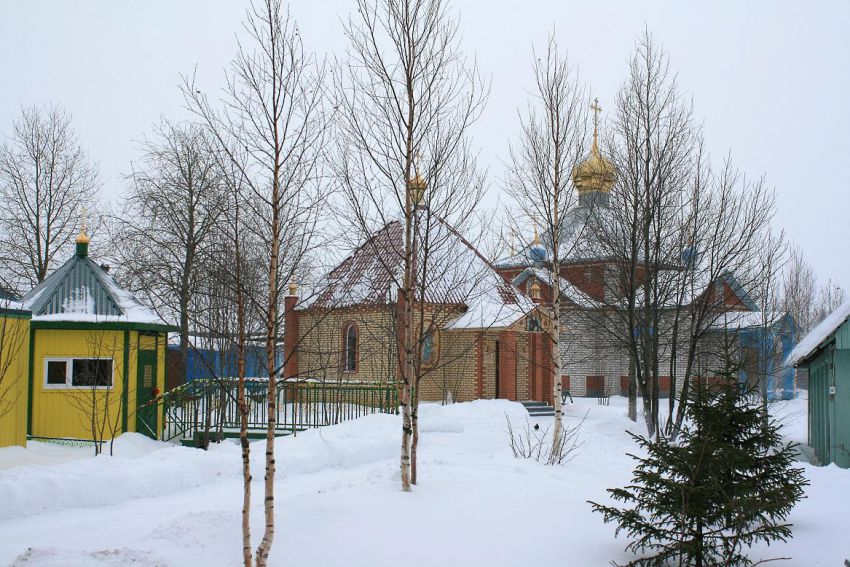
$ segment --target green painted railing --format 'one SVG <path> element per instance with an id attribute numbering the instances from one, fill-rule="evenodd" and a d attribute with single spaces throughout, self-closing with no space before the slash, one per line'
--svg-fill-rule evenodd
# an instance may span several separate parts
<path id="1" fill-rule="evenodd" d="M 370 383 L 295 381 L 285 381 L 278 384 L 275 408 L 275 429 L 277 435 L 294 434 L 298 431 L 335 424 L 376 413 L 398 413 L 398 391 L 395 383 Z M 172 390 L 160 397 L 157 402 L 163 406 L 164 420 L 161 438 L 165 440 L 209 440 L 236 436 L 241 428 L 237 399 L 237 381 L 232 379 L 216 380 L 206 379 L 193 381 Z M 251 437 L 265 436 L 268 420 L 268 382 L 264 380 L 246 380 L 245 385 L 248 408 L 248 429 Z"/>

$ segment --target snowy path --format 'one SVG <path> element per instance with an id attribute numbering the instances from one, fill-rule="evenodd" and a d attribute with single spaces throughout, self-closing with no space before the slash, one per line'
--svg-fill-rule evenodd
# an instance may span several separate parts
<path id="1" fill-rule="evenodd" d="M 397 416 L 379 415 L 279 440 L 278 533 L 271 559 L 272 565 L 359 566 L 397 565 L 403 552 L 410 566 L 512 566 L 525 565 L 606 566 L 610 560 L 626 560 L 624 539 L 613 540 L 613 528 L 591 513 L 586 499 L 605 499 L 604 489 L 629 480 L 631 462 L 623 452 L 634 449 L 623 430 L 630 425 L 617 398 L 610 407 L 597 406 L 594 400 L 579 400 L 568 408 L 573 423 L 588 411 L 580 454 L 568 465 L 553 468 L 512 458 L 506 444 L 504 413 L 524 422 L 525 412 L 520 405 L 497 401 L 424 408 L 419 485 L 411 495 L 399 492 L 396 454 L 399 425 Z M 208 452 L 182 448 L 164 448 L 159 444 L 128 436 L 119 440 L 115 458 L 85 458 L 49 466 L 27 465 L 0 471 L 0 565 L 41 566 L 239 565 L 241 485 L 238 447 L 227 443 Z M 839 565 L 850 552 L 847 506 L 850 501 L 850 470 L 807 467 L 811 495 L 794 510 L 795 540 L 752 556 L 794 556 L 789 566 Z M 253 526 L 261 526 L 261 451 L 255 449 Z M 796 401 L 783 408 L 793 420 L 791 436 L 799 436 L 800 407 L 805 434 L 804 402 Z M 0 470 L 13 452 L 0 449 Z"/>

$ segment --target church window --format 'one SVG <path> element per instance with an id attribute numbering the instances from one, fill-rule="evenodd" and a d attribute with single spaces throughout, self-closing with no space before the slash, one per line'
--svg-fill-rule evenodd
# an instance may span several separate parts
<path id="1" fill-rule="evenodd" d="M 422 341 L 421 361 L 423 366 L 428 367 L 433 366 L 437 361 L 439 354 L 439 335 L 436 329 L 427 331 Z"/>
<path id="2" fill-rule="evenodd" d="M 357 372 L 358 354 L 358 334 L 356 325 L 354 323 L 350 323 L 345 327 L 344 338 L 344 370 L 348 372 Z"/>

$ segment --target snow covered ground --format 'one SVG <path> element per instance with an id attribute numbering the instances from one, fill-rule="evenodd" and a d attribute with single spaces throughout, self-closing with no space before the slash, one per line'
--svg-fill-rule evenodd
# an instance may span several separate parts
<path id="1" fill-rule="evenodd" d="M 591 512 L 586 500 L 605 501 L 605 489 L 628 482 L 633 462 L 624 453 L 635 450 L 624 429 L 641 430 L 626 419 L 623 398 L 612 398 L 611 406 L 598 406 L 595 400 L 579 399 L 567 408 L 571 424 L 586 414 L 579 453 L 570 463 L 556 468 L 514 458 L 508 449 L 504 414 L 523 424 L 527 416 L 521 405 L 503 401 L 485 401 L 423 408 L 419 484 L 410 495 L 399 491 L 397 458 L 400 425 L 398 416 L 376 415 L 278 440 L 277 512 L 278 530 L 271 557 L 272 565 L 341 566 L 455 566 L 601 566 L 628 559 L 623 538 L 613 539 L 614 529 Z M 228 442 L 206 451 L 172 446 L 129 433 L 116 441 L 115 457 L 91 457 L 88 449 L 31 443 L 29 449 L 0 448 L 0 566 L 219 566 L 240 564 L 241 469 L 238 446 Z M 850 471 L 831 467 L 804 466 L 812 486 L 792 515 L 795 537 L 791 543 L 754 550 L 753 558 L 793 557 L 779 564 L 802 567 L 839 565 L 850 556 Z M 775 411 L 788 425 L 788 438 L 806 441 L 805 399 L 775 404 Z M 262 513 L 262 442 L 254 447 L 254 540 L 259 541 Z"/>

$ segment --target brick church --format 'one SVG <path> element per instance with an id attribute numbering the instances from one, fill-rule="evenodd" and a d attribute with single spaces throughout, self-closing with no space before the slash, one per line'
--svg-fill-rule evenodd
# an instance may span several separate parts
<path id="1" fill-rule="evenodd" d="M 486 398 L 551 400 L 552 384 L 551 341 L 534 321 L 539 320 L 538 306 L 517 287 L 506 280 L 482 254 L 444 221 L 434 218 L 434 225 L 445 252 L 443 259 L 432 260 L 432 270 L 439 272 L 439 280 L 423 287 L 414 310 L 414 332 L 421 350 L 420 399 L 438 401 L 463 401 Z M 284 351 L 289 355 L 284 371 L 284 376 L 330 381 L 393 382 L 398 380 L 399 313 L 403 306 L 398 289 L 398 278 L 403 260 L 404 227 L 402 221 L 391 221 L 376 232 L 326 276 L 317 289 L 300 298 L 294 285 L 285 301 Z"/>
<path id="2" fill-rule="evenodd" d="M 441 276 L 420 287 L 414 325 L 421 356 L 421 400 L 460 401 L 487 398 L 552 402 L 553 371 L 552 342 L 546 328 L 547 314 L 553 301 L 551 282 L 559 276 L 562 305 L 560 346 L 563 389 L 575 396 L 600 397 L 627 392 L 630 360 L 624 349 L 607 340 L 595 315 L 610 305 L 615 267 L 594 245 L 594 228 L 605 222 L 615 175 L 614 166 L 600 153 L 595 133 L 590 155 L 571 173 L 579 204 L 570 211 L 563 249 L 568 251 L 557 275 L 552 273 L 549 251 L 535 231 L 533 241 L 506 257 L 491 262 L 444 220 L 431 216 L 426 207 L 417 206 L 417 219 L 426 217 L 446 249 L 428 261 Z M 288 378 L 394 383 L 399 377 L 399 315 L 402 303 L 398 292 L 403 259 L 404 226 L 401 221 L 390 222 L 375 232 L 326 276 L 319 286 L 300 297 L 294 285 L 285 301 L 284 349 L 289 358 L 283 373 Z M 746 327 L 758 308 L 730 275 L 721 282 L 707 282 L 705 289 L 722 287 L 724 298 L 719 307 L 737 315 L 732 320 Z M 663 375 L 659 381 L 662 396 L 670 394 L 671 377 Z M 424 191 L 424 182 L 417 177 L 411 183 L 419 183 Z M 788 334 L 784 326 L 777 332 Z"/>

